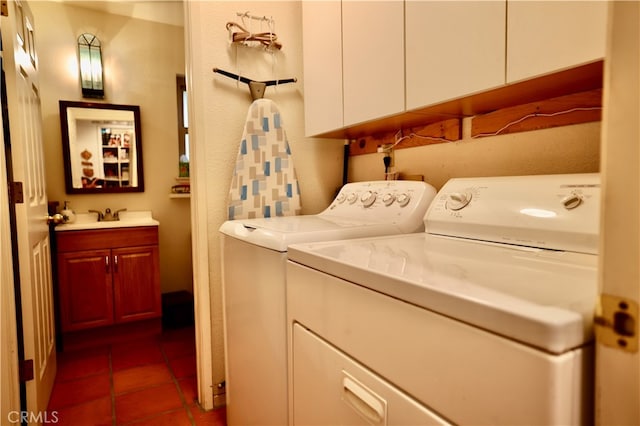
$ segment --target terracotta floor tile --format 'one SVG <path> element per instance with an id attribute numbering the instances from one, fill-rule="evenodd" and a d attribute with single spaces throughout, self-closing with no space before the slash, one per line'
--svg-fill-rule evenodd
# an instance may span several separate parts
<path id="1" fill-rule="evenodd" d="M 196 364 L 196 354 L 191 354 L 178 358 L 170 359 L 170 365 L 174 375 L 177 378 L 182 378 L 195 375 L 197 373 Z"/>
<path id="2" fill-rule="evenodd" d="M 62 426 L 66 425 L 75 426 L 81 425 L 84 426 L 95 426 L 112 425 L 112 409 L 110 396 L 85 403 L 72 406 L 50 412 L 55 413 L 58 421 L 55 425 Z"/>
<path id="3" fill-rule="evenodd" d="M 116 420 L 118 424 L 146 418 L 154 414 L 158 414 L 182 407 L 182 402 L 174 383 L 169 383 L 117 396 L 115 401 L 116 409 Z"/>
<path id="4" fill-rule="evenodd" d="M 188 409 L 182 408 L 181 409 L 151 417 L 140 421 L 129 423 L 129 425 L 142 426 L 193 426 L 187 410 Z"/>
<path id="5" fill-rule="evenodd" d="M 110 377 L 108 373 L 100 373 L 100 374 L 67 381 L 56 382 L 54 386 L 49 404 L 49 409 L 56 409 L 73 405 L 83 402 L 87 402 L 102 397 L 110 396 L 111 385 L 110 381 Z"/>
<path id="6" fill-rule="evenodd" d="M 142 389 L 148 387 L 164 383 L 172 383 L 172 376 L 165 362 L 154 364 L 130 368 L 125 370 L 115 371 L 113 373 L 114 391 L 116 395 L 138 389 Z"/>
<path id="7" fill-rule="evenodd" d="M 198 406 L 191 406 L 190 409 L 193 417 L 197 426 L 226 426 L 226 408 L 221 408 L 209 411 L 205 411 L 201 410 Z"/>
<path id="8" fill-rule="evenodd" d="M 195 331 L 194 327 L 184 327 L 182 328 L 169 329 L 163 330 L 161 337 L 161 341 L 165 342 L 170 341 L 177 341 L 175 340 L 188 341 L 195 343 Z"/>
<path id="9" fill-rule="evenodd" d="M 179 385 L 184 397 L 187 404 L 190 405 L 197 401 L 197 381 L 196 376 L 189 377 L 178 380 Z"/>
<path id="10" fill-rule="evenodd" d="M 56 377 L 58 381 L 70 380 L 102 373 L 109 371 L 109 355 L 110 351 L 108 346 L 86 349 L 69 352 L 63 352 L 58 355 L 58 368 Z"/>
<path id="11" fill-rule="evenodd" d="M 144 341 L 126 344 L 112 345 L 112 365 L 113 371 L 117 371 L 137 366 L 164 362 L 164 358 L 160 349 L 159 341 L 155 340 Z"/>
<path id="12" fill-rule="evenodd" d="M 196 353 L 195 352 L 195 348 L 192 344 L 180 341 L 172 341 L 168 342 L 163 342 L 162 345 L 163 350 L 169 360 L 173 359 Z"/>
<path id="13" fill-rule="evenodd" d="M 55 413 L 58 424 L 79 426 L 123 424 L 160 426 L 165 425 L 193 425 L 191 416 L 197 415 L 199 424 L 211 424 L 220 426 L 226 423 L 224 411 L 206 413 L 198 409 L 195 358 L 195 335 L 193 327 L 165 330 L 161 336 L 155 337 L 145 336 L 137 340 L 90 348 L 70 350 L 58 354 L 58 371 L 49 407 L 49 413 Z M 189 407 L 185 407 L 173 380 L 172 373 L 177 378 L 184 400 Z M 115 408 L 112 407 L 111 393 L 115 394 Z M 170 368 L 165 361 L 165 357 L 170 360 Z"/>

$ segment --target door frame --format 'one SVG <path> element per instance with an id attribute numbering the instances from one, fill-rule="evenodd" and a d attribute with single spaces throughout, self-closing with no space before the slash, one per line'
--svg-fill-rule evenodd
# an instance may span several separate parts
<path id="1" fill-rule="evenodd" d="M 608 4 L 608 36 L 604 76 L 601 160 L 602 190 L 600 255 L 599 275 L 600 291 L 599 320 L 608 320 L 610 311 L 624 314 L 620 300 L 628 306 L 638 306 L 640 302 L 640 270 L 637 265 L 640 254 L 640 166 L 640 81 L 640 6 L 638 2 L 615 1 Z M 616 334 L 611 342 L 606 339 L 607 332 L 616 327 L 601 327 L 600 322 L 596 325 L 595 412 L 595 422 L 599 425 L 640 424 L 640 352 L 631 350 L 632 344 L 627 344 L 627 348 L 620 344 L 624 335 Z M 635 316 L 634 333 L 637 342 L 639 317 Z M 614 308 L 610 309 L 612 299 Z"/>

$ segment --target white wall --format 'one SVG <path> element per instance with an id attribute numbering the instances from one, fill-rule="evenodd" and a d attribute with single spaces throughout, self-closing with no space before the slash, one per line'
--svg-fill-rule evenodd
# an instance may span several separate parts
<path id="1" fill-rule="evenodd" d="M 153 215 L 160 223 L 160 267 L 162 292 L 192 289 L 190 210 L 188 199 L 169 199 L 169 192 L 178 174 L 178 152 L 176 74 L 185 74 L 184 49 L 184 30 L 182 26 L 163 24 L 111 14 L 102 13 L 53 1 L 35 1 L 30 3 L 35 19 L 37 48 L 39 53 L 40 83 L 46 163 L 47 194 L 50 201 L 71 201 L 71 207 L 78 212 L 85 212 L 90 209 L 100 210 L 126 208 L 130 210 L 151 210 Z M 64 174 L 58 100 L 83 101 L 77 71 L 77 37 L 84 32 L 91 32 L 98 36 L 102 44 L 105 72 L 105 103 L 139 105 L 141 110 L 143 159 L 145 184 L 145 191 L 141 193 L 90 195 L 65 195 Z"/>
<path id="2" fill-rule="evenodd" d="M 266 88 L 265 97 L 273 100 L 280 108 L 299 179 L 303 215 L 317 213 L 326 207 L 342 182 L 342 142 L 308 139 L 304 137 L 303 90 L 301 28 L 301 3 L 296 1 L 268 2 L 252 2 L 192 1 L 185 4 L 186 35 L 189 70 L 187 76 L 191 98 L 191 115 L 192 161 L 191 168 L 196 170 L 193 192 L 195 259 L 194 275 L 196 292 L 200 289 L 210 294 L 210 307 L 196 306 L 198 310 L 211 308 L 210 317 L 211 328 L 213 383 L 224 381 L 224 364 L 220 242 L 218 228 L 226 219 L 226 204 L 229 186 L 247 111 L 252 101 L 247 86 L 212 72 L 213 67 L 217 67 L 258 81 L 296 77 L 298 83 Z M 272 55 L 259 48 L 250 48 L 229 44 L 226 22 L 239 20 L 235 12 L 247 12 L 260 16 L 271 16 L 275 21 L 275 32 L 283 46 L 282 50 Z M 252 31 L 257 32 L 259 24 L 255 23 Z"/>

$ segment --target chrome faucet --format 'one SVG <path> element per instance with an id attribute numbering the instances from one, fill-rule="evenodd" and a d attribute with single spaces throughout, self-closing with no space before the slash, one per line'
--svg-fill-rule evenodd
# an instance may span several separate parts
<path id="1" fill-rule="evenodd" d="M 95 210 L 89 210 L 89 212 L 97 213 L 98 217 L 98 222 L 105 221 L 116 221 L 120 220 L 119 216 L 119 212 L 126 211 L 126 208 L 117 210 L 113 213 L 112 213 L 110 208 L 107 208 L 103 214 L 101 211 Z"/>

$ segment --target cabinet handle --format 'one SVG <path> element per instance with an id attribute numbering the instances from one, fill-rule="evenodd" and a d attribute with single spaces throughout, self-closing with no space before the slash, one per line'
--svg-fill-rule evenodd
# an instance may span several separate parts
<path id="1" fill-rule="evenodd" d="M 118 273 L 118 257 L 116 254 L 114 257 L 114 272 Z"/>
<path id="2" fill-rule="evenodd" d="M 109 256 L 105 256 L 105 269 L 108 274 L 110 271 L 110 263 Z"/>

